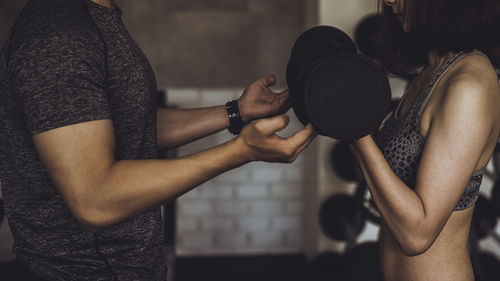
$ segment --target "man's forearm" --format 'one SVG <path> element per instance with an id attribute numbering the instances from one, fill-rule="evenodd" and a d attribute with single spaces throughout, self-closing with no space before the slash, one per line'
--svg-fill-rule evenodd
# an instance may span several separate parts
<path id="1" fill-rule="evenodd" d="M 222 130 L 229 126 L 229 120 L 224 106 L 211 107 L 194 109 L 184 109 L 166 108 L 158 109 L 157 122 L 158 148 L 161 150 L 174 148 L 201 138 Z"/>
<path id="2" fill-rule="evenodd" d="M 74 212 L 83 225 L 89 229 L 95 231 L 160 205 L 179 196 L 205 181 L 232 168 L 242 165 L 249 161 L 242 145 L 238 144 L 239 140 L 235 139 L 224 144 L 202 152 L 174 160 L 130 160 L 118 161 L 112 164 L 107 171 L 103 172 L 102 177 L 91 186 L 84 187 L 78 197 L 74 199 Z"/>
<path id="3" fill-rule="evenodd" d="M 174 148 L 214 133 L 229 127 L 230 125 L 225 106 L 221 106 L 193 109 L 184 109 L 166 108 L 157 110 L 157 123 L 158 147 L 160 150 Z M 288 90 L 278 93 L 273 92 L 268 88 L 276 83 L 276 79 L 271 74 L 258 79 L 248 86 L 243 93 L 238 99 L 238 110 L 243 121 L 248 123 L 254 120 L 278 115 L 286 112 L 290 107 Z"/>

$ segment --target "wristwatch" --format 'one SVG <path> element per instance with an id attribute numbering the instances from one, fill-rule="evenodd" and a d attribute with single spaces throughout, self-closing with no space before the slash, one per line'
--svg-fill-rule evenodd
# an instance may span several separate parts
<path id="1" fill-rule="evenodd" d="M 229 121 L 229 125 L 228 130 L 231 134 L 237 135 L 241 132 L 242 128 L 246 125 L 243 121 L 241 117 L 239 109 L 237 100 L 231 100 L 226 103 L 226 110 L 228 117 Z"/>

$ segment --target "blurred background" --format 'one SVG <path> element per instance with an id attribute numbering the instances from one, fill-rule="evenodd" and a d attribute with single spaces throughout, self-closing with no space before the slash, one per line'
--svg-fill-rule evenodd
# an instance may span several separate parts
<path id="1" fill-rule="evenodd" d="M 202 185 L 165 207 L 166 234 L 171 254 L 168 281 L 197 280 L 203 278 L 207 280 L 381 280 L 378 265 L 378 243 L 379 219 L 371 204 L 346 145 L 326 137 L 319 138 L 291 165 L 258 163 L 252 163 L 219 176 Z M 361 51 L 370 56 L 374 47 L 370 43 L 375 28 L 374 19 L 377 9 L 376 0 L 122 0 L 116 0 L 122 11 L 125 24 L 150 61 L 156 74 L 160 102 L 165 106 L 185 108 L 218 105 L 238 97 L 247 85 L 260 76 L 270 73 L 277 75 L 278 84 L 272 88 L 277 91 L 286 88 L 285 71 L 291 48 L 296 38 L 307 28 L 317 25 L 332 25 L 343 30 L 356 40 Z M 471 255 L 475 267 L 489 280 L 500 280 L 500 163 L 498 150 L 487 168 L 471 231 Z M 0 41 L 4 41 L 11 25 L 26 2 L 22 0 L 11 1 L 0 0 Z M 0 278 L 9 267 L 14 257 L 11 251 L 12 239 L 2 208 L 0 223 Z M 204 139 L 162 154 L 166 158 L 186 155 L 228 140 L 232 136 L 225 131 Z M 390 79 L 393 98 L 396 102 L 401 96 L 407 84 L 405 80 L 394 77 Z M 288 135 L 302 127 L 290 110 L 291 124 L 282 134 Z"/>

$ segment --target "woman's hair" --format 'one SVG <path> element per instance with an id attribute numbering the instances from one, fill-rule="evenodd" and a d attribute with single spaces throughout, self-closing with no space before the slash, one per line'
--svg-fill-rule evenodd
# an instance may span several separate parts
<path id="1" fill-rule="evenodd" d="M 488 55 L 493 62 L 499 61 L 498 55 L 500 44 L 500 0 L 406 0 L 400 8 L 404 17 L 401 22 L 407 22 L 407 32 L 403 31 L 402 25 L 393 13 L 391 7 L 384 5 L 383 1 L 379 0 L 379 5 L 382 15 L 380 22 L 379 34 L 381 58 L 382 63 L 390 73 L 402 76 L 408 76 L 414 74 L 416 69 L 428 63 L 428 54 L 430 50 L 436 50 L 442 55 L 451 52 L 468 51 L 474 49 L 479 49 Z"/>

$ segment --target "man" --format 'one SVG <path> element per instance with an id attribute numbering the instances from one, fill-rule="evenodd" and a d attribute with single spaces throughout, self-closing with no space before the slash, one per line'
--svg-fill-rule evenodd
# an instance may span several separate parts
<path id="1" fill-rule="evenodd" d="M 250 85 L 239 99 L 224 106 L 188 110 L 155 108 L 156 82 L 148 62 L 121 22 L 120 11 L 111 0 L 31 0 L 16 21 L 0 57 L 0 175 L 7 214 L 15 241 L 14 250 L 18 262 L 41 278 L 48 280 L 165 280 L 166 257 L 159 206 L 219 174 L 251 161 L 292 162 L 316 135 L 310 124 L 289 138 L 280 138 L 274 133 L 287 126 L 288 118 L 282 115 L 249 123 L 253 120 L 282 113 L 288 109 L 288 91 L 276 94 L 267 88 L 275 83 L 273 76 L 263 77 Z M 172 148 L 227 128 L 236 133 L 247 123 L 238 136 L 228 142 L 208 150 L 175 160 L 156 160 L 158 149 Z"/>

